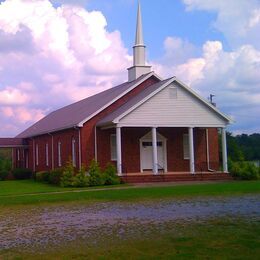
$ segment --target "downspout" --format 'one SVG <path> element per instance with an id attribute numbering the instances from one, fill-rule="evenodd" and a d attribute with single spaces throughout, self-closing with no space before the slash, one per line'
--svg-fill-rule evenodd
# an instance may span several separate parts
<path id="1" fill-rule="evenodd" d="M 54 170 L 54 142 L 53 135 L 51 133 L 47 133 L 51 136 L 52 140 L 52 170 Z"/>
<path id="2" fill-rule="evenodd" d="M 217 171 L 210 168 L 209 153 L 209 143 L 208 134 L 208 130 L 206 127 L 206 148 L 207 162 L 207 170 L 211 172 L 214 172 Z"/>

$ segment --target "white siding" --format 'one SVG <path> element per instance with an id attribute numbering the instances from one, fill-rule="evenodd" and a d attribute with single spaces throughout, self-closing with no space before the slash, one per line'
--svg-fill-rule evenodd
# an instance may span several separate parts
<path id="1" fill-rule="evenodd" d="M 176 84 L 171 84 L 165 88 L 147 101 L 120 120 L 120 124 L 141 126 L 146 125 L 176 126 L 216 126 L 220 127 L 226 125 L 226 121 L 220 116 L 187 91 L 181 87 Z M 177 93 L 172 94 L 173 87 L 177 87 Z"/>

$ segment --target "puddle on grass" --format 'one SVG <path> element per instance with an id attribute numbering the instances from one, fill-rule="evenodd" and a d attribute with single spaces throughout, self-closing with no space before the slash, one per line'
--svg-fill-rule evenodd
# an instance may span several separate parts
<path id="1" fill-rule="evenodd" d="M 95 244 L 95 238 L 113 235 L 122 239 L 126 236 L 136 236 L 136 232 L 144 236 L 154 228 L 158 229 L 163 228 L 163 223 L 174 221 L 202 221 L 213 217 L 243 217 L 259 219 L 260 215 L 260 195 L 245 195 L 245 196 L 222 198 L 206 198 L 186 200 L 165 200 L 154 202 L 146 202 L 122 203 L 114 202 L 98 203 L 90 205 L 81 205 L 47 206 L 24 210 L 6 215 L 0 217 L 0 249 L 22 248 L 30 250 L 31 249 L 40 248 L 50 245 L 59 245 L 60 243 L 76 241 L 77 239 L 90 240 Z"/>

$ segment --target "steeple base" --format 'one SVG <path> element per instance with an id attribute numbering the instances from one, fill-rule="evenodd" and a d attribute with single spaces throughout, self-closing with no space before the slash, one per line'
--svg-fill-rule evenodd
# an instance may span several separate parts
<path id="1" fill-rule="evenodd" d="M 133 67 L 128 68 L 128 80 L 129 82 L 134 80 L 143 75 L 143 74 L 147 74 L 147 73 L 151 72 L 151 66 L 131 66 Z"/>

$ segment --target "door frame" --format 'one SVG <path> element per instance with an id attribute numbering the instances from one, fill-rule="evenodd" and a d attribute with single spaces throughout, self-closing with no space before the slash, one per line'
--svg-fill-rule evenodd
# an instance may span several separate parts
<path id="1" fill-rule="evenodd" d="M 167 139 L 159 133 L 157 131 L 157 142 L 162 142 L 163 154 L 163 168 L 165 174 L 167 171 Z M 143 169 L 142 154 L 143 151 L 142 146 L 142 142 L 152 142 L 152 133 L 151 131 L 149 132 L 139 139 L 140 158 L 140 172 L 143 173 Z"/>

